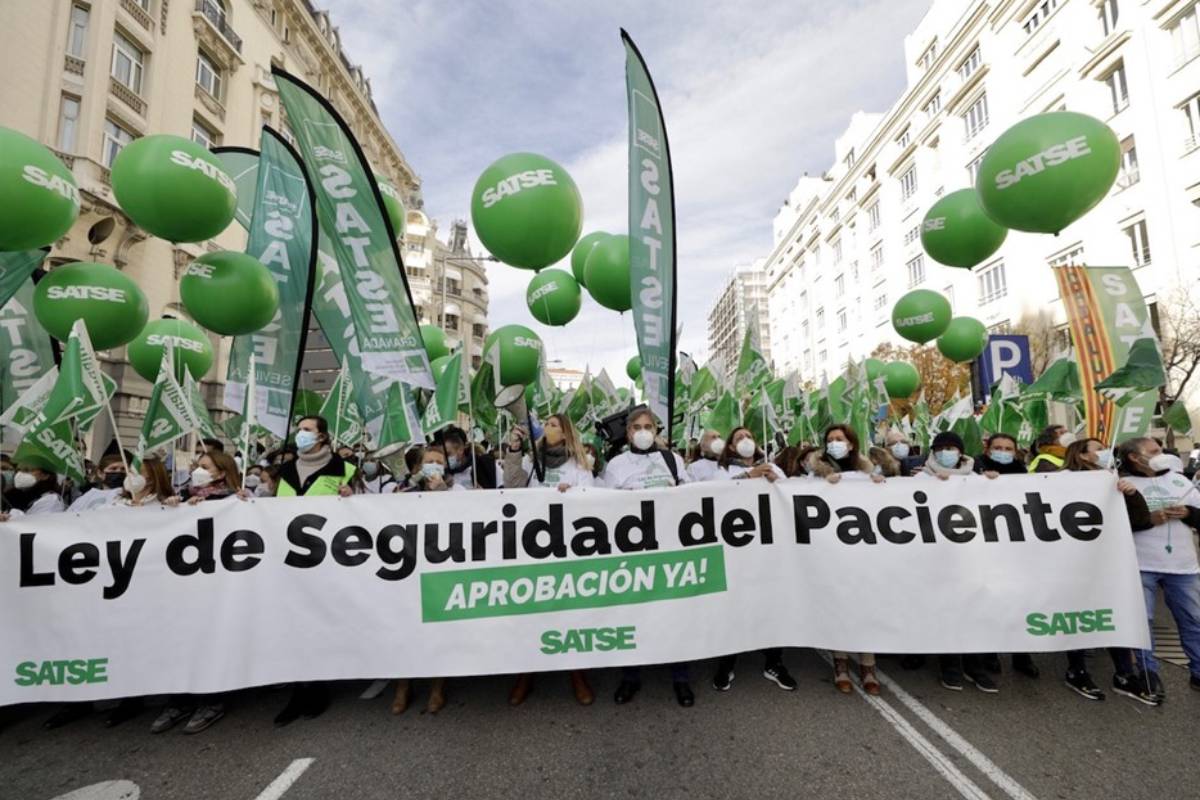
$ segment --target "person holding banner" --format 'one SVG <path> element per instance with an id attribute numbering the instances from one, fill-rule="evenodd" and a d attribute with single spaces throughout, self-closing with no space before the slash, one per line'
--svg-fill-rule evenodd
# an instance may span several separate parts
<path id="1" fill-rule="evenodd" d="M 544 422 L 542 436 L 535 445 L 538 459 L 544 470 L 540 478 L 529 456 L 523 456 L 524 443 L 528 436 L 523 425 L 514 425 L 505 451 L 503 465 L 504 486 L 509 489 L 555 487 L 560 492 L 566 492 L 572 488 L 594 486 L 594 479 L 576 430 L 567 414 L 553 414 Z M 580 705 L 591 705 L 594 701 L 594 694 L 582 670 L 571 670 L 569 676 L 575 698 Z M 532 689 L 533 677 L 531 673 L 523 673 L 518 676 L 509 696 L 509 705 L 521 706 Z"/>
<path id="2" fill-rule="evenodd" d="M 12 488 L 6 491 L 3 497 L 5 510 L 0 510 L 0 522 L 8 521 L 9 517 L 27 514 L 58 513 L 65 511 L 67 506 L 61 495 L 58 478 L 49 462 L 23 457 L 14 475 Z"/>
<path id="3" fill-rule="evenodd" d="M 1001 475 L 1026 474 L 1027 470 L 1020 458 L 1018 444 L 1012 436 L 1002 433 L 995 433 L 985 440 L 984 453 L 975 461 L 974 466 L 975 471 L 987 478 L 994 479 Z"/>
<path id="4" fill-rule="evenodd" d="M 455 426 L 449 426 L 439 433 L 446 457 L 448 474 L 453 477 L 453 483 L 463 489 L 497 489 L 497 471 L 495 459 L 490 455 L 469 443 L 466 432 Z"/>
<path id="5" fill-rule="evenodd" d="M 893 457 L 899 462 L 901 474 L 905 476 L 911 476 L 916 474 L 923 468 L 925 459 L 918 455 L 913 454 L 910 439 L 898 428 L 890 428 L 885 437 L 885 443 Z"/>
<path id="6" fill-rule="evenodd" d="M 295 437 L 297 456 L 295 460 L 285 463 L 279 474 L 275 497 L 318 496 L 339 495 L 345 497 L 354 494 L 351 484 L 356 472 L 355 467 L 333 451 L 327 421 L 321 416 L 305 416 L 298 421 Z"/>
<path id="7" fill-rule="evenodd" d="M 1033 444 L 1032 457 L 1028 465 L 1028 472 L 1033 473 L 1056 472 L 1064 466 L 1066 448 L 1075 441 L 1075 436 L 1062 425 L 1048 425 L 1039 435 Z"/>
<path id="8" fill-rule="evenodd" d="M 628 449 L 612 458 L 603 471 L 602 484 L 608 488 L 630 490 L 675 486 L 690 482 L 685 466 L 679 455 L 668 449 L 660 448 L 657 443 L 658 423 L 647 405 L 639 405 L 630 410 L 626 419 L 626 440 L 629 444 Z M 674 692 L 679 705 L 686 708 L 694 705 L 695 697 L 690 685 L 689 669 L 687 663 L 673 663 L 670 667 Z M 625 704 L 633 700 L 641 687 L 641 666 L 623 668 L 621 680 L 614 695 L 614 703 Z"/>
<path id="9" fill-rule="evenodd" d="M 720 469 L 719 460 L 726 451 L 726 443 L 719 432 L 710 429 L 705 431 L 701 438 L 696 457 L 687 467 L 689 477 L 694 482 L 702 482 L 714 479 Z"/>
<path id="10" fill-rule="evenodd" d="M 1188 656 L 1191 688 L 1200 691 L 1200 566 L 1194 541 L 1194 530 L 1200 527 L 1200 491 L 1182 475 L 1170 471 L 1171 460 L 1156 440 L 1149 438 L 1134 438 L 1121 443 L 1117 455 L 1120 475 L 1128 480 L 1145 499 L 1150 510 L 1151 528 L 1133 534 L 1145 600 L 1148 623 L 1152 627 L 1159 589 L 1163 592 L 1165 602 L 1176 622 L 1182 647 Z M 1165 699 L 1165 691 L 1158 674 L 1152 647 L 1139 656 L 1148 686 L 1161 699 Z"/>
<path id="11" fill-rule="evenodd" d="M 126 463 L 121 454 L 112 453 L 102 457 L 98 469 L 101 483 L 99 487 L 88 489 L 78 499 L 71 503 L 67 510 L 74 513 L 84 512 L 111 505 L 120 500 L 122 489 L 126 476 Z"/>

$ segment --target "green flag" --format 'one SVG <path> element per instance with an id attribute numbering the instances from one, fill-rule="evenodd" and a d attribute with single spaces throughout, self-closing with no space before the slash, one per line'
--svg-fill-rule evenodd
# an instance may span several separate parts
<path id="1" fill-rule="evenodd" d="M 34 314 L 34 283 L 30 276 L 35 272 L 45 255 L 43 250 L 22 252 L 0 253 L 0 411 L 7 409 L 26 391 L 55 369 L 51 339 Z"/>
<path id="2" fill-rule="evenodd" d="M 991 387 L 989 404 L 979 421 L 981 429 L 989 434 L 1003 433 L 1016 438 L 1024 420 L 1021 408 L 1022 394 L 1019 382 L 1007 372 Z"/>
<path id="3" fill-rule="evenodd" d="M 719 382 L 708 364 L 696 371 L 690 387 L 690 408 L 693 413 L 697 413 L 703 409 L 709 407 L 717 400 L 719 392 Z"/>
<path id="4" fill-rule="evenodd" d="M 212 419 L 199 384 L 192 376 L 189 370 L 184 370 L 184 379 L 183 390 L 191 405 L 194 418 L 196 422 L 196 430 L 202 438 L 219 438 L 216 427 Z M 238 441 L 238 437 L 230 436 L 231 440 Z"/>
<path id="5" fill-rule="evenodd" d="M 742 424 L 741 411 L 739 404 L 730 391 L 724 391 L 721 395 L 714 407 L 704 417 L 704 427 L 719 432 L 724 438 L 728 438 L 732 430 Z"/>
<path id="6" fill-rule="evenodd" d="M 1174 431 L 1183 435 L 1189 435 L 1192 430 L 1192 425 L 1190 416 L 1187 409 L 1182 402 L 1177 400 L 1170 405 L 1164 412 L 1162 416 L 1163 424 L 1170 427 Z"/>
<path id="7" fill-rule="evenodd" d="M 929 408 L 922 391 L 912 410 L 913 422 L 913 442 L 920 446 L 922 452 L 927 453 L 933 437 L 933 422 Z"/>
<path id="8" fill-rule="evenodd" d="M 1095 385 L 1096 390 L 1119 406 L 1124 406 L 1143 393 L 1156 390 L 1165 385 L 1166 379 L 1157 340 L 1151 337 L 1136 339 L 1131 346 L 1125 363 L 1104 379 Z"/>
<path id="9" fill-rule="evenodd" d="M 98 360 L 91 346 L 86 326 L 82 320 L 76 320 L 70 332 L 56 383 L 45 403 L 42 414 L 47 424 L 52 425 L 73 420 L 78 430 L 85 430 L 108 402 L 116 388 L 117 383 L 100 372 Z"/>
<path id="10" fill-rule="evenodd" d="M 13 456 L 14 464 L 35 464 L 56 474 L 65 476 L 82 485 L 86 480 L 83 457 L 76 447 L 72 422 L 64 421 L 54 424 L 45 422 L 32 428 L 22 439 Z"/>
<path id="11" fill-rule="evenodd" d="M 57 381 L 58 369 L 51 364 L 51 369 L 34 383 L 25 389 L 17 399 L 6 408 L 0 418 L 0 426 L 11 429 L 22 435 L 36 423 Z"/>
<path id="12" fill-rule="evenodd" d="M 752 309 L 748 314 L 749 320 L 741 349 L 735 376 L 735 391 L 740 398 L 754 392 L 762 385 L 771 380 L 768 364 L 761 351 L 756 311 Z"/>
<path id="13" fill-rule="evenodd" d="M 172 348 L 163 348 L 159 372 L 148 403 L 135 455 L 135 463 L 140 464 L 143 459 L 160 450 L 167 450 L 174 441 L 198 429 L 199 423 L 196 417 L 192 400 L 176 380 Z"/>
<path id="14" fill-rule="evenodd" d="M 451 425 L 456 421 L 460 395 L 464 383 L 462 373 L 462 351 L 458 350 L 451 356 L 438 380 L 436 389 L 424 412 L 421 422 L 422 429 L 427 438 L 435 432 Z"/>
<path id="15" fill-rule="evenodd" d="M 16 294 L 18 289 L 27 283 L 41 264 L 47 254 L 46 250 L 39 249 L 27 251 L 0 252 L 0 307 L 4 306 Z"/>
<path id="16" fill-rule="evenodd" d="M 1033 383 L 1025 389 L 1023 394 L 1027 396 L 1038 396 L 1062 402 L 1076 402 L 1083 397 L 1083 393 L 1076 361 L 1067 354 L 1055 359 Z"/>
<path id="17" fill-rule="evenodd" d="M 362 422 L 352 396 L 352 389 L 347 366 L 343 365 L 339 374 L 318 413 L 322 417 L 327 420 L 331 437 L 335 445 L 354 447 L 360 444 L 364 432 Z"/>
<path id="18" fill-rule="evenodd" d="M 471 396 L 471 413 L 474 424 L 490 434 L 495 432 L 498 419 L 498 414 L 494 404 L 495 394 L 494 363 L 485 357 L 471 380 L 470 388 Z M 498 348 L 491 348 L 494 353 L 498 352 Z"/>
<path id="19" fill-rule="evenodd" d="M 390 385 L 386 394 L 387 410 L 383 418 L 380 432 L 375 438 L 376 446 L 375 455 L 382 457 L 395 453 L 406 445 L 417 440 L 420 435 L 421 421 L 417 411 L 415 399 L 406 384 L 396 381 Z"/>

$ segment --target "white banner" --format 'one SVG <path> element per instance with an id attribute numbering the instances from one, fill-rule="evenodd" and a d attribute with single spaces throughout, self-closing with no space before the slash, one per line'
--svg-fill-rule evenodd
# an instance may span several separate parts
<path id="1" fill-rule="evenodd" d="M 1149 646 L 1146 617 L 1126 510 L 1110 474 L 1072 473 L 997 479 L 895 479 L 879 486 L 848 478 L 836 486 L 815 480 L 718 482 L 641 492 L 597 489 L 482 491 L 334 498 L 226 500 L 172 509 L 119 509 L 18 518 L 0 526 L 0 703 L 79 700 L 174 692 L 204 693 L 288 681 L 504 673 L 692 660 L 772 646 L 801 646 L 898 653 L 1049 651 L 1107 646 Z"/>

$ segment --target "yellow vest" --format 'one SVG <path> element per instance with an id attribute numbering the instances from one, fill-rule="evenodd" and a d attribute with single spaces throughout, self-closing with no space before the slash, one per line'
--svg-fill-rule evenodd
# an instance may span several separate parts
<path id="1" fill-rule="evenodd" d="M 1034 473 L 1039 463 L 1043 460 L 1050 462 L 1060 469 L 1064 466 L 1066 460 L 1053 455 L 1043 453 L 1035 457 L 1030 463 L 1028 469 L 1028 473 Z"/>
<path id="2" fill-rule="evenodd" d="M 347 461 L 344 465 L 344 476 L 323 475 L 318 477 L 303 494 L 303 496 L 326 496 L 338 494 L 340 487 L 349 483 L 355 474 L 355 467 Z M 286 481 L 281 480 L 278 484 L 275 497 L 298 497 L 297 491 Z"/>

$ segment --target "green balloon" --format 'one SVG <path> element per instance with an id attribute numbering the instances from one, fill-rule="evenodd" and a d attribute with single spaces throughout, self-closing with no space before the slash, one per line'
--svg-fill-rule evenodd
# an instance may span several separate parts
<path id="1" fill-rule="evenodd" d="M 640 377 L 642 372 L 640 356 L 634 356 L 627 361 L 626 368 L 626 373 L 630 380 L 636 381 Z"/>
<path id="2" fill-rule="evenodd" d="M 582 201 L 574 180 L 560 165 L 543 156 L 530 153 L 515 153 L 500 158 L 483 171 L 473 189 L 471 211 L 472 221 L 481 242 L 499 260 L 512 266 L 537 270 L 556 262 L 568 254 L 578 239 L 582 224 Z"/>
<path id="3" fill-rule="evenodd" d="M 387 178 L 375 172 L 374 176 L 379 187 L 385 209 L 397 239 L 403 239 L 406 231 L 406 210 L 401 193 Z"/>
<path id="4" fill-rule="evenodd" d="M 319 415 L 321 409 L 324 404 L 324 399 L 319 393 L 305 388 L 295 392 L 292 411 L 294 417 L 314 416 Z"/>
<path id="5" fill-rule="evenodd" d="M 173 319 L 157 319 L 149 322 L 127 348 L 127 355 L 136 373 L 152 383 L 157 380 L 164 348 L 172 348 L 175 367 L 175 378 L 182 383 L 185 369 L 198 381 L 209 370 L 214 358 L 214 352 L 209 338 L 201 328 L 185 320 Z"/>
<path id="6" fill-rule="evenodd" d="M 918 371 L 912 364 L 902 361 L 893 361 L 885 364 L 883 371 L 885 382 L 885 387 L 890 397 L 895 398 L 909 398 L 920 388 L 921 380 Z"/>
<path id="7" fill-rule="evenodd" d="M 571 253 L 571 267 L 573 275 L 580 286 L 586 288 L 586 262 L 596 244 L 612 235 L 602 231 L 595 231 L 581 237 L 576 244 Z"/>
<path id="8" fill-rule="evenodd" d="M 624 387 L 617 387 L 616 391 L 616 395 L 619 401 L 623 404 L 628 404 L 631 397 L 629 390 Z"/>
<path id="9" fill-rule="evenodd" d="M 886 363 L 881 360 L 876 358 L 867 358 L 865 362 L 865 368 L 868 379 L 872 381 L 882 375 Z"/>
<path id="10" fill-rule="evenodd" d="M 596 244 L 588 258 L 585 272 L 586 276 L 585 285 L 592 296 L 601 306 L 623 313 L 632 307 L 631 298 L 629 249 L 629 236 L 622 235 L 612 235 Z"/>
<path id="11" fill-rule="evenodd" d="M 1060 111 L 1040 114 L 1017 123 L 1004 132 L 989 148 L 978 169 L 976 185 L 983 209 L 997 223 L 1016 230 L 1057 234 L 1100 202 L 1112 186 L 1119 172 L 1121 160 L 1120 143 L 1115 133 L 1100 120 L 1077 112 Z"/>
<path id="12" fill-rule="evenodd" d="M 80 196 L 74 176 L 51 151 L 33 139 L 15 130 L 0 127 L 0 251 L 32 250 L 51 244 L 65 234 L 75 222 L 80 210 Z"/>
<path id="13" fill-rule="evenodd" d="M 982 354 L 987 344 L 988 335 L 986 327 L 976 319 L 966 316 L 953 318 L 947 328 L 937 339 L 938 350 L 948 359 L 960 363 L 972 361 Z"/>
<path id="14" fill-rule="evenodd" d="M 499 348 L 500 382 L 502 386 L 529 385 L 537 381 L 543 350 L 543 345 L 539 337 L 530 329 L 522 325 L 512 324 L 497 328 L 490 338 L 490 344 L 485 344 L 485 354 L 493 347 Z"/>
<path id="15" fill-rule="evenodd" d="M 202 255 L 190 264 L 180 281 L 180 294 L 184 306 L 192 317 L 206 329 L 222 335 L 244 335 L 260 330 L 274 319 L 279 306 L 278 286 L 266 266 L 250 255 L 233 251 L 217 251 Z"/>
<path id="16" fill-rule="evenodd" d="M 56 339 L 66 342 L 75 320 L 84 320 L 94 350 L 105 350 L 129 343 L 140 333 L 148 318 L 149 308 L 146 297 L 131 279 L 110 265 L 88 262 L 77 262 L 55 268 L 37 284 L 34 294 L 34 312 L 39 322 Z"/>
<path id="17" fill-rule="evenodd" d="M 451 355 L 445 355 L 431 360 L 430 364 L 431 370 L 435 383 L 440 380 L 445 370 L 447 365 L 451 359 Z"/>
<path id="18" fill-rule="evenodd" d="M 949 324 L 952 314 L 950 303 L 944 296 L 931 290 L 919 289 L 907 293 L 895 304 L 892 314 L 893 327 L 900 336 L 908 340 L 922 344 L 935 339 L 943 333 Z"/>
<path id="19" fill-rule="evenodd" d="M 437 326 L 425 324 L 420 326 L 420 331 L 424 347 L 430 362 L 449 355 L 450 349 L 447 343 L 445 332 Z"/>
<path id="20" fill-rule="evenodd" d="M 581 307 L 582 299 L 582 292 L 574 277 L 563 269 L 545 269 L 534 276 L 527 289 L 526 298 L 527 305 L 534 318 L 546 325 L 559 326 L 565 325 L 576 317 Z"/>
<path id="21" fill-rule="evenodd" d="M 153 235 L 172 242 L 199 242 L 220 234 L 232 220 L 237 207 L 236 186 L 217 157 L 204 147 L 188 139 L 173 135 L 157 134 L 136 139 L 121 149 L 112 167 L 111 181 L 114 193 L 122 209 L 141 227 Z"/>
<path id="22" fill-rule="evenodd" d="M 969 269 L 984 261 L 998 250 L 1006 238 L 1007 229 L 993 222 L 983 211 L 976 190 L 969 188 L 953 192 L 942 198 L 929 209 L 923 221 L 921 232 L 922 245 L 931 258 L 944 265 Z"/>

